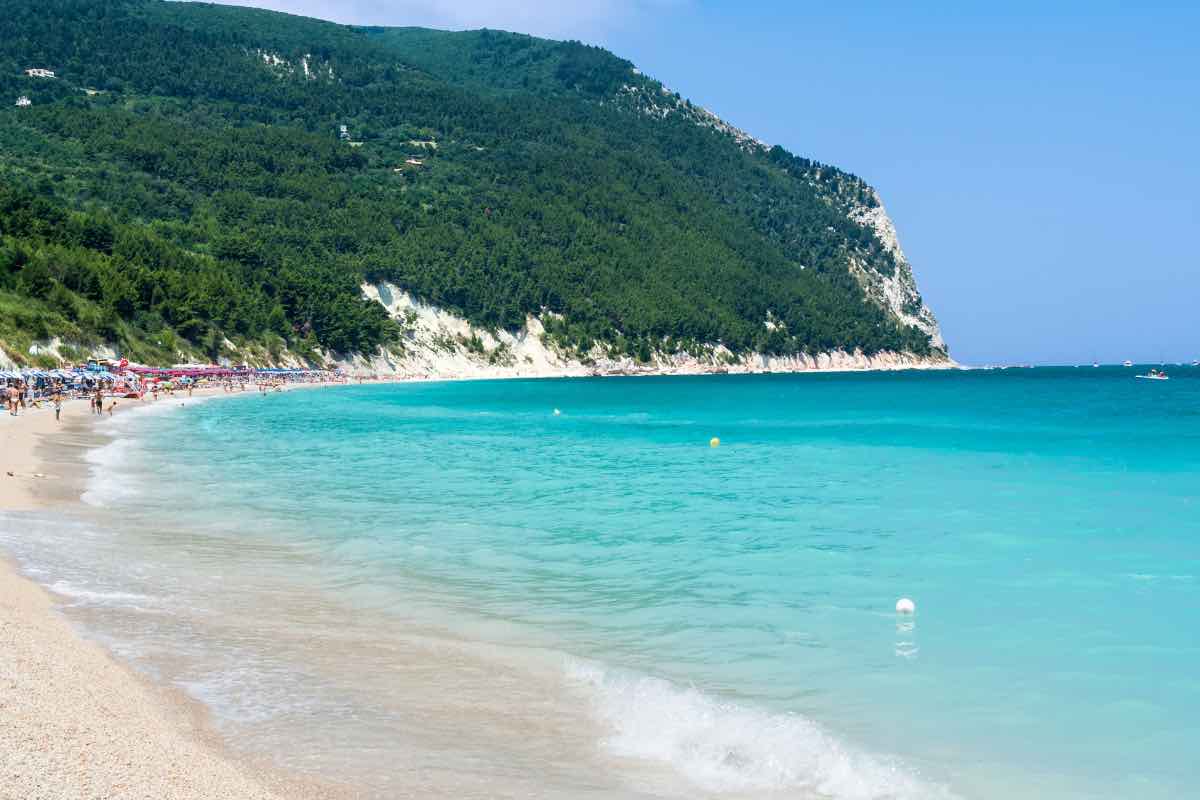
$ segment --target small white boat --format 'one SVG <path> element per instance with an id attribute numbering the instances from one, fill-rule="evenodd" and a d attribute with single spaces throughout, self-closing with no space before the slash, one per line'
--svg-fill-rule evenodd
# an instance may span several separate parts
<path id="1" fill-rule="evenodd" d="M 1151 373 L 1142 375 L 1137 375 L 1136 378 L 1150 380 L 1163 380 L 1161 381 L 1169 380 L 1169 376 L 1161 372 L 1151 371 Z"/>
<path id="2" fill-rule="evenodd" d="M 1133 366 L 1133 362 L 1129 360 L 1125 360 L 1123 363 L 1124 368 L 1125 367 L 1131 367 Z"/>

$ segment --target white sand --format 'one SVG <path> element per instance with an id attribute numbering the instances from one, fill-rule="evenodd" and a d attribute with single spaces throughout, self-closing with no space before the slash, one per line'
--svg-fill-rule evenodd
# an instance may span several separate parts
<path id="1" fill-rule="evenodd" d="M 42 798 L 260 798 L 280 797 L 203 741 L 198 720 L 193 719 L 186 704 L 148 686 L 95 645 L 82 640 L 53 608 L 46 593 L 0 562 L 0 798 L 15 800 Z"/>
<path id="2" fill-rule="evenodd" d="M 80 637 L 54 607 L 51 597 L 0 557 L 0 800 L 162 798 L 230 800 L 238 798 L 324 797 L 329 793 L 318 787 L 287 781 L 235 761 L 222 752 L 219 742 L 205 728 L 203 710 L 175 691 L 155 687 L 109 656 L 101 647 Z M 15 419 L 5 414 L 0 421 L 0 510 L 31 510 L 46 506 L 54 492 L 38 492 L 63 477 L 43 472 L 37 452 L 68 423 L 56 424 L 51 410 L 40 410 Z M 64 419 L 88 417 L 86 401 L 71 401 L 64 411 Z M 138 401 L 126 401 L 124 408 L 136 406 Z"/>

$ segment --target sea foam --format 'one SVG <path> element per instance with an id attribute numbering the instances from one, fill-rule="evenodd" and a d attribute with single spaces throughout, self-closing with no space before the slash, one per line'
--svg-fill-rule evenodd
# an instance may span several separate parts
<path id="1" fill-rule="evenodd" d="M 93 448 L 87 452 L 85 459 L 89 466 L 89 476 L 80 498 L 84 503 L 96 507 L 107 507 L 115 503 L 132 498 L 137 492 L 133 481 L 122 475 L 119 468 L 129 457 L 135 448 L 134 440 L 127 438 L 115 438 L 102 446 Z"/>
<path id="2" fill-rule="evenodd" d="M 144 594 L 123 591 L 92 589 L 79 586 L 64 580 L 59 580 L 48 586 L 52 591 L 62 596 L 70 598 L 80 603 L 93 605 L 116 606 L 124 606 L 139 609 L 145 604 L 153 602 L 153 598 Z"/>
<path id="3" fill-rule="evenodd" d="M 596 719 L 610 731 L 601 744 L 610 755 L 667 764 L 702 791 L 718 793 L 771 793 L 851 800 L 927 800 L 956 798 L 947 788 L 925 781 L 912 769 L 891 758 L 865 753 L 836 738 L 816 723 L 798 714 L 772 713 L 719 699 L 695 688 L 680 686 L 665 680 L 573 660 L 567 664 L 568 681 L 588 691 Z"/>
<path id="4" fill-rule="evenodd" d="M 111 440 L 105 444 L 88 450 L 84 458 L 89 465 L 89 478 L 81 497 L 82 502 L 95 507 L 109 507 L 137 496 L 136 481 L 130 479 L 121 469 L 138 449 L 137 428 L 148 418 L 162 415 L 208 401 L 212 397 L 199 397 L 186 400 L 161 400 L 156 403 L 145 403 L 134 406 L 111 418 L 104 417 L 97 431 Z"/>

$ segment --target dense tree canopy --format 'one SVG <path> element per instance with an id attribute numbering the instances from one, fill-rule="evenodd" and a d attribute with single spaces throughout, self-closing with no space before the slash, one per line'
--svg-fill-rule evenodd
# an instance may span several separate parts
<path id="1" fill-rule="evenodd" d="M 379 309 L 360 298 L 362 280 L 387 279 L 487 326 L 512 328 L 543 309 L 563 316 L 550 331 L 564 346 L 585 348 L 602 341 L 629 350 L 721 342 L 733 349 L 783 353 L 848 348 L 929 351 L 929 338 L 867 300 L 848 266 L 852 258 L 886 275 L 897 266 L 872 232 L 847 216 L 850 204 L 875 202 L 860 179 L 778 149 L 747 147 L 621 59 L 597 48 L 490 31 L 449 33 L 417 29 L 355 28 L 249 9 L 140 0 L 14 0 L 0 19 L 0 97 L 28 95 L 33 107 L 0 107 L 0 311 L 16 307 L 27 335 L 65 333 L 81 341 L 105 337 L 165 358 L 178 342 L 215 355 L 230 342 L 343 352 L 375 349 L 396 333 Z M 56 70 L 54 80 L 23 75 L 31 66 Z"/>

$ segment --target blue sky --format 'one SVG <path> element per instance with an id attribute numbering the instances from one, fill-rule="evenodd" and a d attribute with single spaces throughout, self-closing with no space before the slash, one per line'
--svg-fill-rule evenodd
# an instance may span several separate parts
<path id="1" fill-rule="evenodd" d="M 249 3 L 346 22 L 462 28 L 489 26 L 602 44 L 682 94 L 760 138 L 856 173 L 880 189 L 924 293 L 939 318 L 954 356 L 965 363 L 1014 362 L 1069 363 L 1124 359 L 1181 361 L 1200 357 L 1200 21 L 1200 4 L 1147 4 L 1135 10 L 1115 3 L 906 3 L 700 2 L 696 0 L 586 0 L 582 2 L 459 0 L 263 0 Z"/>

